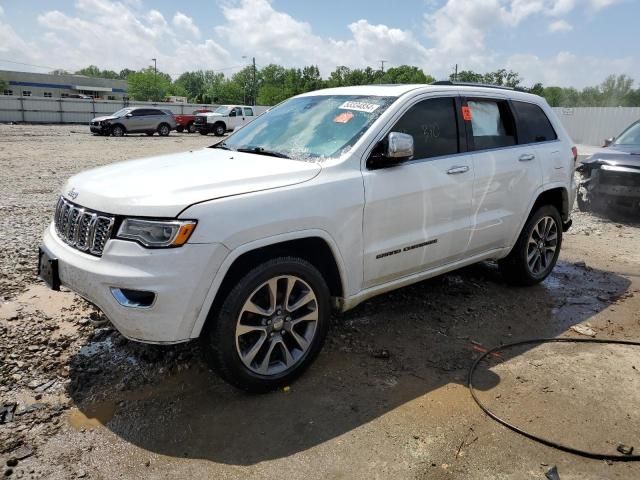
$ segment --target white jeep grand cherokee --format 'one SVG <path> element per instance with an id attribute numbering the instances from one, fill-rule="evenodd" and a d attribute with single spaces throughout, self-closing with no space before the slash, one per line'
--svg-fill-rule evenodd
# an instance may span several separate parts
<path id="1" fill-rule="evenodd" d="M 506 281 L 527 286 L 544 280 L 555 265 L 575 197 L 574 168 L 576 153 L 566 132 L 545 101 L 537 96 L 513 90 L 443 83 L 430 85 L 382 85 L 339 88 L 307 93 L 285 101 L 212 148 L 114 164 L 74 175 L 64 189 L 40 251 L 39 274 L 53 288 L 65 285 L 101 308 L 121 333 L 130 339 L 153 343 L 174 343 L 200 338 L 209 361 L 230 383 L 250 391 L 263 391 L 287 384 L 309 366 L 320 350 L 329 326 L 330 308 L 344 311 L 375 295 L 486 259 L 497 260 Z"/>

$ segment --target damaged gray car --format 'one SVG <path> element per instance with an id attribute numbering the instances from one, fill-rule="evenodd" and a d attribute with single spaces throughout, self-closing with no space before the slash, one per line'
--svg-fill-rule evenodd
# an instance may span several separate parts
<path id="1" fill-rule="evenodd" d="M 617 207 L 627 210 L 640 211 L 640 120 L 631 125 L 618 136 L 605 141 L 605 147 L 584 160 L 577 170 L 582 175 L 577 195 L 578 208 L 583 211 L 598 210 L 610 207 Z"/>

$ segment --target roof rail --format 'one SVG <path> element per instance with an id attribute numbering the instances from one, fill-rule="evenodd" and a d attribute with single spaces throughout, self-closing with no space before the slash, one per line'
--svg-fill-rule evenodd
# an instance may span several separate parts
<path id="1" fill-rule="evenodd" d="M 509 90 L 526 92 L 527 90 L 523 88 L 519 87 L 511 87 L 489 84 L 478 83 L 472 82 L 461 82 L 446 80 L 442 80 L 438 81 L 435 81 L 430 84 L 435 85 L 440 85 L 463 86 L 489 88 Z"/>

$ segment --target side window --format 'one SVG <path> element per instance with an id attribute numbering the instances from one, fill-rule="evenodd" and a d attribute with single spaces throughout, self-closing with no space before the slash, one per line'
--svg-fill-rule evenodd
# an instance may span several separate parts
<path id="1" fill-rule="evenodd" d="M 453 98 L 435 98 L 423 101 L 411 107 L 396 124 L 392 129 L 393 131 L 410 134 L 414 139 L 415 158 L 420 159 L 459 153 L 459 147 L 457 119 L 455 108 L 455 102 Z"/>
<path id="2" fill-rule="evenodd" d="M 44 92 L 44 97 L 47 98 L 52 98 L 52 93 L 50 92 Z"/>
<path id="3" fill-rule="evenodd" d="M 30 91 L 22 91 L 22 95 L 26 97 L 27 96 L 31 96 L 32 94 L 32 92 Z"/>
<path id="4" fill-rule="evenodd" d="M 244 115 L 247 116 L 253 116 L 254 114 L 252 109 L 250 108 L 244 108 Z"/>
<path id="5" fill-rule="evenodd" d="M 471 124 L 475 151 L 516 145 L 515 127 L 512 115 L 507 102 L 500 100 L 470 99 L 466 102 L 471 114 Z"/>
<path id="6" fill-rule="evenodd" d="M 136 117 L 140 117 L 148 115 L 147 114 L 148 109 L 136 109 L 130 112 L 132 115 L 132 116 Z"/>
<path id="7" fill-rule="evenodd" d="M 519 129 L 518 144 L 525 144 L 556 140 L 557 135 L 544 111 L 537 105 L 531 103 L 516 101 L 512 102 L 518 119 Z"/>

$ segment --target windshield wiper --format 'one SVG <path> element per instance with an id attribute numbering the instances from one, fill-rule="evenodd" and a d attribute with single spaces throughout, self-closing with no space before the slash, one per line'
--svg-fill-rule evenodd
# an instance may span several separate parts
<path id="1" fill-rule="evenodd" d="M 285 158 L 289 159 L 289 156 L 280 152 L 264 149 L 263 147 L 255 146 L 257 147 L 249 146 L 250 147 L 237 148 L 236 151 L 241 152 L 248 153 L 252 153 L 261 155 L 270 156 L 281 158 Z"/>
<path id="2" fill-rule="evenodd" d="M 219 143 L 214 145 L 210 148 L 217 148 L 227 150 L 233 150 L 233 149 L 225 144 L 225 142 L 221 142 Z"/>

